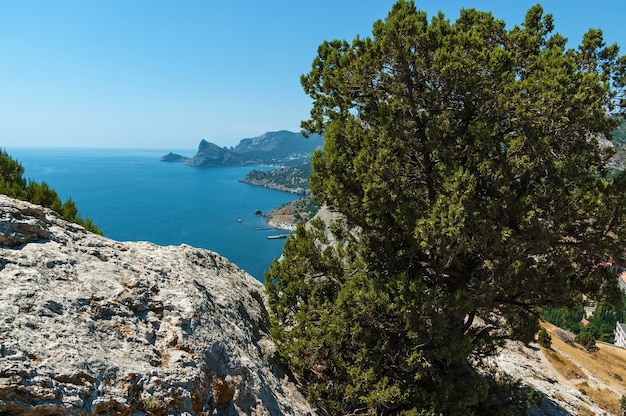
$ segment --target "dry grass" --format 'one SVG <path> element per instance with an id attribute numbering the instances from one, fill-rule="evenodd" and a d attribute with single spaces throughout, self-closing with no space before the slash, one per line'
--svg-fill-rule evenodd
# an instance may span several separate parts
<path id="1" fill-rule="evenodd" d="M 589 399 L 598 405 L 598 406 L 612 414 L 619 414 L 620 410 L 620 397 L 617 397 L 614 392 L 606 388 L 596 388 L 589 386 L 579 389 L 579 391 L 583 392 Z"/>
<path id="2" fill-rule="evenodd" d="M 553 350 L 544 351 L 547 357 L 556 370 L 567 379 L 571 380 L 576 379 L 586 379 L 585 375 L 579 367 L 568 358 L 564 356 Z"/>
<path id="3" fill-rule="evenodd" d="M 599 350 L 595 352 L 589 352 L 579 345 L 566 343 L 555 334 L 561 329 L 549 324 L 542 324 L 552 336 L 552 350 L 544 350 L 546 357 L 562 377 L 600 407 L 612 414 L 619 414 L 621 396 L 626 394 L 626 350 L 614 346 L 610 344 L 598 343 Z"/>
<path id="4" fill-rule="evenodd" d="M 580 416 L 596 416 L 596 414 L 592 411 L 587 408 L 583 407 L 581 407 L 577 409 L 577 415 Z"/>

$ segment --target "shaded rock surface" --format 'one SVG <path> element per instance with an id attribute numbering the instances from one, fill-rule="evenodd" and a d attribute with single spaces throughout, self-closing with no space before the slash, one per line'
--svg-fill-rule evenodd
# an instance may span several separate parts
<path id="1" fill-rule="evenodd" d="M 314 414 L 278 362 L 275 347 L 268 335 L 268 322 L 262 284 L 216 253 L 184 245 L 164 247 L 144 242 L 118 242 L 86 232 L 82 227 L 65 222 L 52 211 L 0 195 L 0 414 L 76 414 L 249 415 Z"/>

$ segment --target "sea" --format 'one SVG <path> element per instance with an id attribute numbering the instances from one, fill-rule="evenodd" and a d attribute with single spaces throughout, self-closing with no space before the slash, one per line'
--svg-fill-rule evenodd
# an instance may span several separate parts
<path id="1" fill-rule="evenodd" d="M 264 218 L 255 214 L 257 210 L 266 213 L 298 197 L 292 194 L 237 182 L 252 169 L 266 170 L 272 167 L 257 166 L 209 168 L 188 167 L 181 163 L 161 162 L 159 158 L 170 151 L 191 157 L 197 151 L 186 149 L 112 149 L 90 148 L 5 148 L 8 154 L 22 164 L 25 170 L 24 177 L 39 182 L 43 181 L 56 190 L 63 202 L 69 197 L 74 200 L 81 216 L 90 218 L 103 232 L 106 237 L 119 241 L 148 241 L 161 245 L 177 245 L 186 244 L 215 251 L 240 267 L 260 281 L 264 281 L 264 273 L 272 261 L 281 255 L 284 239 L 268 239 L 267 237 L 286 233 L 281 230 L 269 229 Z"/>

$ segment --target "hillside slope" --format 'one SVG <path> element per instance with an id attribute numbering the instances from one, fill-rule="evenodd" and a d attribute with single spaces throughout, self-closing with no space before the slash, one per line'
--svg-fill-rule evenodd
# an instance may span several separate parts
<path id="1" fill-rule="evenodd" d="M 552 336 L 552 347 L 547 349 L 534 344 L 527 346 L 517 343 L 511 343 L 496 357 L 491 360 L 499 369 L 515 377 L 521 378 L 523 382 L 546 395 L 543 408 L 533 410 L 533 415 L 579 415 L 583 416 L 600 415 L 620 415 L 620 402 L 622 395 L 626 395 L 626 350 L 614 346 L 610 344 L 598 343 L 599 350 L 591 353 L 573 342 L 574 335 L 545 322 L 543 325 Z"/>

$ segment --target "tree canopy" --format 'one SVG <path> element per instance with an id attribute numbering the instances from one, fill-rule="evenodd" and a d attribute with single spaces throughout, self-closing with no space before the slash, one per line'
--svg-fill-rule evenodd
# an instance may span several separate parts
<path id="1" fill-rule="evenodd" d="M 272 314 L 272 332 L 281 353 L 308 388 L 309 398 L 327 413 L 412 414 L 482 414 L 526 412 L 526 397 L 503 395 L 499 386 L 477 375 L 473 362 L 490 354 L 506 339 L 531 341 L 535 336 L 542 307 L 572 307 L 585 296 L 608 302 L 621 299 L 614 274 L 598 265 L 608 257 L 622 258 L 624 246 L 624 175 L 608 176 L 611 134 L 623 119 L 626 60 L 616 45 L 606 45 L 599 29 L 588 30 L 577 49 L 568 47 L 566 38 L 555 32 L 553 18 L 538 5 L 530 8 L 522 24 L 509 29 L 490 13 L 465 8 L 453 23 L 440 13 L 430 19 L 410 1 L 397 1 L 385 20 L 374 22 L 372 37 L 327 41 L 319 46 L 311 71 L 300 78 L 305 91 L 313 100 L 311 118 L 303 123 L 304 131 L 324 134 L 324 149 L 314 154 L 310 187 L 315 197 L 344 219 L 330 226 L 333 236 L 319 220 L 300 230 L 285 243 L 282 260 L 273 262 L 265 278 Z"/>

